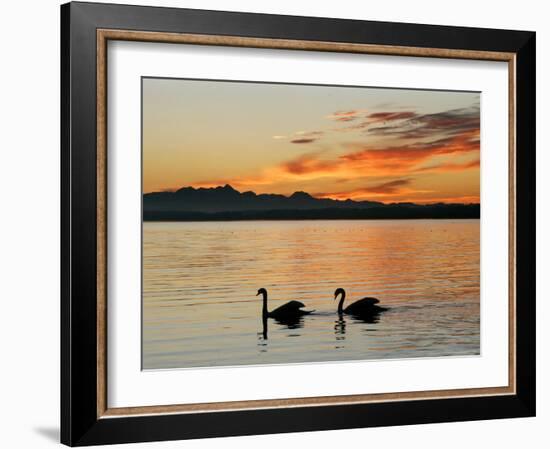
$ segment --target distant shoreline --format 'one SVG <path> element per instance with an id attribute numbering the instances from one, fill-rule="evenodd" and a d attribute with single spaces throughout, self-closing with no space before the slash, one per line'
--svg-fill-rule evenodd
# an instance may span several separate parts
<path id="1" fill-rule="evenodd" d="M 183 211 L 150 211 L 143 209 L 143 222 L 156 221 L 172 222 L 177 221 L 250 221 L 254 220 L 271 221 L 310 220 L 387 220 L 424 219 L 480 219 L 480 205 L 449 205 L 439 204 L 437 205 L 404 207 L 386 206 L 360 210 L 350 209 L 340 209 L 286 210 L 248 211 L 209 212 Z"/>
<path id="2" fill-rule="evenodd" d="M 197 222 L 195 223 L 218 222 L 250 222 L 254 221 L 265 222 L 274 222 L 278 221 L 282 222 L 299 221 L 386 221 L 390 220 L 395 221 L 402 221 L 437 220 L 435 221 L 444 220 L 478 220 L 481 218 L 466 218 L 468 217 L 460 218 L 443 218 L 395 218 L 397 219 L 389 218 L 353 218 L 345 219 L 341 218 L 333 219 L 327 218 L 305 219 L 298 218 L 278 219 L 263 219 L 259 218 L 255 219 L 241 219 L 237 218 L 231 219 L 143 219 L 142 223 L 190 223 Z"/>
<path id="3" fill-rule="evenodd" d="M 156 192 L 143 195 L 143 221 L 236 221 L 259 220 L 307 220 L 394 219 L 468 219 L 480 217 L 480 204 L 448 203 L 417 204 L 413 203 L 396 203 L 386 204 L 375 201 L 336 200 L 325 198 L 316 198 L 305 192 L 295 192 L 289 196 L 277 194 L 257 194 L 251 191 L 240 192 L 228 185 L 211 188 L 202 188 L 184 187 L 174 192 Z"/>

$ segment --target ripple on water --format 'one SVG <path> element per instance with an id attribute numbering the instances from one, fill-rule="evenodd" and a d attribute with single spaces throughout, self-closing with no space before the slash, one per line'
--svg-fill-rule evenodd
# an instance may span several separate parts
<path id="1" fill-rule="evenodd" d="M 169 368 L 211 366 L 228 366 L 264 363 L 281 363 L 469 355 L 478 355 L 480 338 L 479 295 L 479 220 L 319 221 L 143 223 L 143 368 Z M 266 340 L 263 331 L 260 300 L 254 295 L 261 286 L 269 290 L 269 307 L 273 308 L 290 300 L 299 300 L 318 312 L 291 328 L 269 319 Z M 350 301 L 366 296 L 377 297 L 391 309 L 380 316 L 378 322 L 368 323 L 348 317 L 338 320 L 333 293 L 337 287 L 345 287 Z"/>

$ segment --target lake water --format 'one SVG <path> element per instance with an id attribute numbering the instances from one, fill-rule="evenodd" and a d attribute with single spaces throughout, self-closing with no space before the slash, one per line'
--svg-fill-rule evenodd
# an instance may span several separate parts
<path id="1" fill-rule="evenodd" d="M 400 358 L 476 355 L 480 353 L 480 262 L 479 220 L 321 220 L 317 221 L 264 221 L 143 223 L 143 369 L 152 369 Z M 316 312 L 290 327 L 269 319 L 266 340 L 263 333 L 261 314 L 261 296 L 255 296 L 260 286 L 268 289 L 270 310 L 290 300 L 300 300 Z M 333 291 L 339 287 L 347 289 L 346 305 L 365 296 L 376 296 L 389 310 L 380 315 L 378 321 L 369 323 L 346 316 L 339 320 Z"/>

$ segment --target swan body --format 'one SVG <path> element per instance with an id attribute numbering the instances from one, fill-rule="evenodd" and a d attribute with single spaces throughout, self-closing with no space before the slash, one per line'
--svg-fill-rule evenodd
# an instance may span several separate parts
<path id="1" fill-rule="evenodd" d="M 376 315 L 389 309 L 376 305 L 380 303 L 377 298 L 367 297 L 361 299 L 351 304 L 344 308 L 343 306 L 346 294 L 344 289 L 338 288 L 334 294 L 335 300 L 340 295 L 341 297 L 338 306 L 338 314 L 345 314 L 362 317 Z"/>
<path id="2" fill-rule="evenodd" d="M 306 306 L 301 302 L 293 300 L 275 309 L 268 313 L 268 317 L 276 318 L 277 317 L 293 315 L 302 315 L 312 313 L 309 311 L 300 310 Z"/>
<path id="3" fill-rule="evenodd" d="M 306 306 L 302 302 L 293 300 L 269 312 L 267 308 L 267 292 L 265 288 L 260 288 L 258 291 L 256 296 L 261 294 L 263 298 L 263 303 L 262 316 L 266 318 L 272 318 L 283 321 L 295 319 L 305 315 L 311 314 L 314 311 L 307 311 L 302 309 Z"/>

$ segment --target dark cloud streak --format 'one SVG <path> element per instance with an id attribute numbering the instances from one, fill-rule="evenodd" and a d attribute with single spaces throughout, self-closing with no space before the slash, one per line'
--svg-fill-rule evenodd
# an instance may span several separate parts
<path id="1" fill-rule="evenodd" d="M 368 129 L 368 133 L 379 136 L 393 137 L 407 139 L 417 139 L 426 138 L 437 133 L 448 135 L 455 135 L 465 131 L 479 130 L 480 126 L 479 111 L 479 107 L 475 106 L 473 107 L 450 110 L 432 114 L 428 114 L 416 116 L 394 125 L 374 127 Z"/>
<path id="2" fill-rule="evenodd" d="M 296 144 L 306 144 L 314 142 L 318 139 L 315 138 L 295 138 L 297 139 L 293 139 L 289 142 Z"/>

